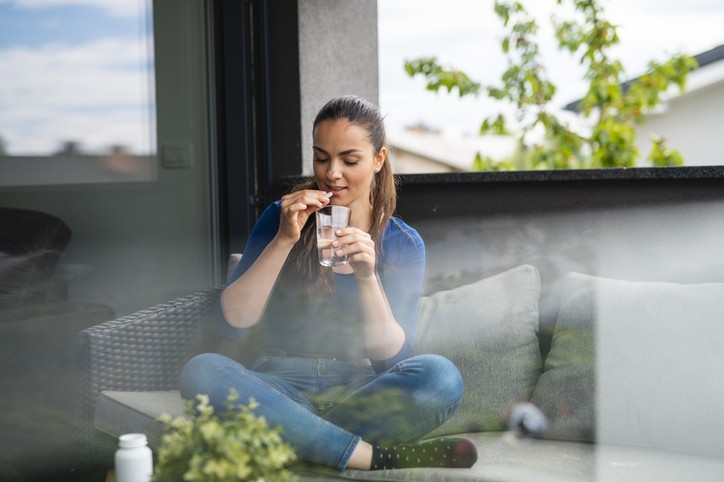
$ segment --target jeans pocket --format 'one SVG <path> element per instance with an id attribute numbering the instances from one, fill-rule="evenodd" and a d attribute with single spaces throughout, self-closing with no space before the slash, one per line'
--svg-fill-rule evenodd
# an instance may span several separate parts
<path id="1" fill-rule="evenodd" d="M 349 361 L 356 367 L 373 373 L 374 373 L 371 362 L 368 358 L 362 358 L 358 359 L 353 359 Z"/>

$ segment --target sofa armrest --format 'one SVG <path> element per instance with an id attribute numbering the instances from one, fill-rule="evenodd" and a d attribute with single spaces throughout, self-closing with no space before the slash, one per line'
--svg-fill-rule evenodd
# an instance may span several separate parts
<path id="1" fill-rule="evenodd" d="M 82 330 L 75 336 L 76 361 L 80 384 L 78 391 L 79 438 L 82 446 L 92 454 L 93 427 L 92 422 L 96 402 L 101 391 L 107 390 L 128 391 L 151 391 L 176 389 L 181 368 L 190 357 L 203 350 L 205 338 L 213 327 L 212 321 L 216 311 L 216 305 L 221 289 L 213 288 L 169 301 L 141 311 Z"/>

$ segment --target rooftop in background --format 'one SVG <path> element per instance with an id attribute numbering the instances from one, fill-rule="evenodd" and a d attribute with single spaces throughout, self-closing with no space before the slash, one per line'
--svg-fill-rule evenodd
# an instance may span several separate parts
<path id="1" fill-rule="evenodd" d="M 404 130 L 390 132 L 388 141 L 392 166 L 394 171 L 399 174 L 410 173 L 425 173 L 471 171 L 476 153 L 499 160 L 510 156 L 515 152 L 517 140 L 513 137 L 492 135 L 482 136 L 452 132 L 427 129 L 418 125 Z"/>
<path id="2" fill-rule="evenodd" d="M 686 93 L 690 93 L 695 91 L 712 85 L 719 82 L 724 81 L 724 44 L 718 46 L 694 56 L 698 64 L 697 68 L 691 71 L 688 77 L 686 87 Z M 565 110 L 577 112 L 581 98 L 564 106 Z M 673 88 L 670 92 L 664 99 L 679 95 L 678 88 Z M 625 88 L 637 78 L 628 81 L 623 84 Z"/>

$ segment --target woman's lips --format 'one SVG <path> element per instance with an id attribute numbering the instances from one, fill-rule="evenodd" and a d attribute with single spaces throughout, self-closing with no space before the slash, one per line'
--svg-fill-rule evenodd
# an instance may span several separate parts
<path id="1" fill-rule="evenodd" d="M 333 193 L 333 195 L 338 194 L 339 194 L 346 188 L 342 187 L 338 187 L 328 186 L 329 191 Z"/>

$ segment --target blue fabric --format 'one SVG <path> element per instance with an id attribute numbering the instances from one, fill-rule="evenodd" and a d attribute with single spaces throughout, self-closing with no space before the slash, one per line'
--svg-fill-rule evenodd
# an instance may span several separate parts
<path id="1" fill-rule="evenodd" d="M 343 470 L 360 439 L 375 444 L 414 443 L 452 416 L 459 406 L 462 396 L 463 384 L 460 372 L 449 360 L 438 355 L 419 355 L 400 362 L 382 374 L 376 374 L 368 361 L 348 361 L 329 359 L 259 356 L 251 371 L 232 359 L 218 354 L 201 354 L 186 363 L 181 375 L 180 391 L 184 399 L 192 399 L 198 392 L 207 394 L 216 412 L 224 410 L 230 387 L 236 389 L 241 396 L 241 403 L 247 404 L 250 397 L 259 403 L 254 413 L 265 417 L 271 427 L 281 426 L 283 439 L 293 447 L 300 459 L 323 464 Z"/>
<path id="2" fill-rule="evenodd" d="M 335 290 L 331 296 L 311 300 L 304 290 L 275 289 L 270 298 L 265 314 L 259 322 L 263 331 L 261 342 L 262 353 L 284 353 L 315 358 L 338 358 L 355 359 L 367 357 L 363 344 L 362 325 L 357 283 L 354 275 L 334 274 Z M 372 360 L 374 369 L 378 372 L 386 371 L 400 361 L 411 356 L 417 324 L 419 298 L 423 287 L 425 272 L 425 247 L 422 239 L 415 230 L 398 218 L 392 217 L 388 223 L 380 240 L 381 248 L 377 263 L 377 272 L 393 314 L 406 336 L 405 344 L 397 355 L 387 360 Z M 278 231 L 281 211 L 280 201 L 276 201 L 266 209 L 253 229 L 240 262 L 227 284 L 239 278 L 255 261 Z M 231 327 L 224 320 L 222 328 L 227 337 L 232 338 L 241 334 L 244 330 Z"/>

